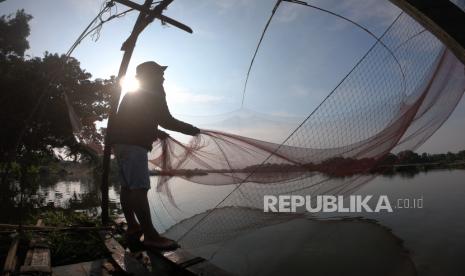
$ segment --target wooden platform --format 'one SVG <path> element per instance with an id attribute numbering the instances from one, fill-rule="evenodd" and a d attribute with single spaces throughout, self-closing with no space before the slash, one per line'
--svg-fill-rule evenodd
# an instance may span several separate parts
<path id="1" fill-rule="evenodd" d="M 164 253 L 148 252 L 134 254 L 127 251 L 108 233 L 102 231 L 100 234 L 107 248 L 111 254 L 113 261 L 118 265 L 120 269 L 127 273 L 135 275 L 171 275 L 206 275 L 225 275 L 231 275 L 200 257 L 194 256 L 185 250 L 181 249 L 174 251 Z M 145 255 L 149 259 L 150 263 L 149 267 L 143 264 L 143 260 L 139 260 Z"/>
<path id="2" fill-rule="evenodd" d="M 51 268 L 51 253 L 48 245 L 41 236 L 37 236 L 31 239 L 24 263 L 20 269 L 21 274 L 35 274 L 50 275 L 52 271 Z M 38 220 L 35 226 L 38 227 L 46 227 L 42 219 L 38 219 Z"/>
<path id="3" fill-rule="evenodd" d="M 179 250 L 164 253 L 162 257 L 168 260 L 172 263 L 186 270 L 194 275 L 205 275 L 203 276 L 212 275 L 223 275 L 225 276 L 230 274 L 209 262 L 203 258 L 194 256 L 187 251 L 182 249 L 177 249 Z"/>
<path id="4" fill-rule="evenodd" d="M 30 241 L 24 264 L 19 267 L 17 263 L 16 253 L 19 242 L 18 238 L 13 240 L 3 270 L 3 275 L 8 275 L 20 273 L 33 274 L 64 276 L 112 275 L 113 274 L 121 275 L 121 273 L 131 275 L 149 276 L 153 275 L 162 276 L 185 275 L 189 276 L 196 275 L 229 275 L 229 274 L 202 258 L 194 255 L 183 249 L 163 253 L 159 252 L 140 252 L 132 253 L 125 249 L 112 235 L 110 231 L 101 231 L 100 234 L 104 243 L 110 254 L 109 258 L 55 267 L 51 267 L 50 250 L 38 235 Z"/>
<path id="5" fill-rule="evenodd" d="M 103 276 L 110 275 L 103 267 L 104 263 L 108 261 L 103 259 L 104 260 L 98 260 L 90 262 L 85 262 L 77 264 L 68 265 L 56 267 L 52 267 L 52 276 L 89 276 L 87 275 L 97 276 L 101 275 Z"/>

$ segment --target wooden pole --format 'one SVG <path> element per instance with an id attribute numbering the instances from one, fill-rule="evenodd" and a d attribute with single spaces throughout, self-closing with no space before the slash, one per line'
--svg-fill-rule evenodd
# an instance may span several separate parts
<path id="1" fill-rule="evenodd" d="M 465 64 L 465 33 L 463 29 L 465 25 L 465 12 L 448 0 L 389 0 L 394 4 L 400 8 L 414 19 L 426 29 L 434 35 L 450 49 L 463 64 Z"/>
<path id="2" fill-rule="evenodd" d="M 146 14 L 146 15 L 150 16 L 153 14 L 154 17 L 161 20 L 163 22 L 167 23 L 185 31 L 189 33 L 193 33 L 192 29 L 188 26 L 174 19 L 161 14 L 154 14 L 154 11 L 153 11 L 149 9 L 144 9 L 144 7 L 143 6 L 128 0 L 114 0 L 114 1 L 127 6 L 134 9 Z"/>
<path id="3" fill-rule="evenodd" d="M 29 225 L 4 224 L 0 224 L 0 230 L 6 230 L 17 231 L 20 229 L 23 231 L 35 231 L 39 232 L 58 231 L 89 231 L 112 230 L 113 228 L 108 226 L 106 227 L 90 227 L 85 226 L 69 227 L 58 227 L 44 226 L 43 224 Z"/>
<path id="4" fill-rule="evenodd" d="M 110 99 L 110 111 L 107 126 L 107 131 L 105 137 L 105 144 L 103 158 L 101 188 L 101 202 L 102 214 L 101 212 L 102 223 L 105 225 L 109 223 L 109 199 L 108 195 L 109 179 L 110 166 L 111 146 L 109 143 L 109 133 L 111 129 L 113 120 L 117 110 L 117 106 L 121 95 L 121 87 L 119 84 Z M 138 36 L 142 30 L 143 21 L 146 20 L 146 15 L 140 13 L 133 28 L 132 33 L 122 46 L 124 53 L 120 66 L 117 79 L 118 82 L 125 76 L 133 53 Z M 151 0 L 145 0 L 144 8 L 150 8 L 153 1 Z"/>
<path id="5" fill-rule="evenodd" d="M 111 152 L 111 145 L 109 142 L 109 135 L 111 135 L 111 130 L 113 126 L 113 119 L 116 114 L 117 108 L 121 93 L 121 86 L 117 86 L 115 93 L 110 100 L 110 110 L 105 138 L 105 144 L 102 169 L 101 191 L 102 201 L 101 205 L 102 209 L 102 222 L 104 225 L 109 223 L 109 212 L 108 208 L 109 204 L 108 192 L 109 182 L 110 162 Z M 127 71 L 131 57 L 135 47 L 138 36 L 145 28 L 149 24 L 157 17 L 159 17 L 165 8 L 175 0 L 163 0 L 148 14 L 144 12 L 140 12 L 129 38 L 123 43 L 122 48 L 124 52 L 117 79 L 118 82 L 124 77 Z M 142 10 L 149 10 L 153 0 L 146 0 L 142 6 Z"/>

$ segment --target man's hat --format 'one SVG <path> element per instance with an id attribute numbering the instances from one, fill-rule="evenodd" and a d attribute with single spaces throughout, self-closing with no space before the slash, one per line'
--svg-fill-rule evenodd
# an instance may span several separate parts
<path id="1" fill-rule="evenodd" d="M 157 63 L 153 61 L 148 61 L 138 65 L 136 68 L 136 74 L 138 75 L 145 74 L 162 73 L 168 67 L 166 66 L 162 66 Z"/>

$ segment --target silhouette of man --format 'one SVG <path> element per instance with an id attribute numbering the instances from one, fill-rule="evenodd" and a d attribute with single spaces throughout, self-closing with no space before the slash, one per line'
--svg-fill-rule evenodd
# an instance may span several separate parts
<path id="1" fill-rule="evenodd" d="M 128 225 L 126 236 L 128 242 L 140 242 L 141 235 L 144 234 L 144 247 L 159 250 L 175 250 L 178 246 L 176 242 L 159 235 L 152 223 L 147 193 L 150 188 L 147 153 L 152 149 L 152 143 L 158 138 L 163 139 L 168 135 L 158 129 L 158 126 L 171 130 L 194 136 L 200 133 L 199 129 L 191 125 L 173 118 L 168 108 L 163 86 L 165 66 L 161 66 L 152 60 L 136 66 L 136 76 L 140 82 L 140 88 L 137 92 L 128 93 L 124 96 L 118 110 L 110 138 L 113 145 L 122 181 L 120 199 L 124 215 Z"/>

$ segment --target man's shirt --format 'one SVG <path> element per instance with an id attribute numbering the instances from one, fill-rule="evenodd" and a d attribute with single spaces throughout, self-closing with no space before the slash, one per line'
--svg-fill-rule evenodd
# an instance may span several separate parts
<path id="1" fill-rule="evenodd" d="M 110 136 L 110 140 L 112 144 L 126 144 L 137 145 L 145 148 L 150 151 L 152 148 L 152 143 L 157 139 L 158 127 L 159 125 L 166 129 L 175 131 L 190 135 L 197 135 L 198 129 L 189 124 L 175 119 L 171 114 L 167 105 L 164 89 L 161 85 L 160 88 L 149 91 L 141 89 L 139 91 L 127 93 L 123 98 L 114 121 L 112 132 Z"/>

